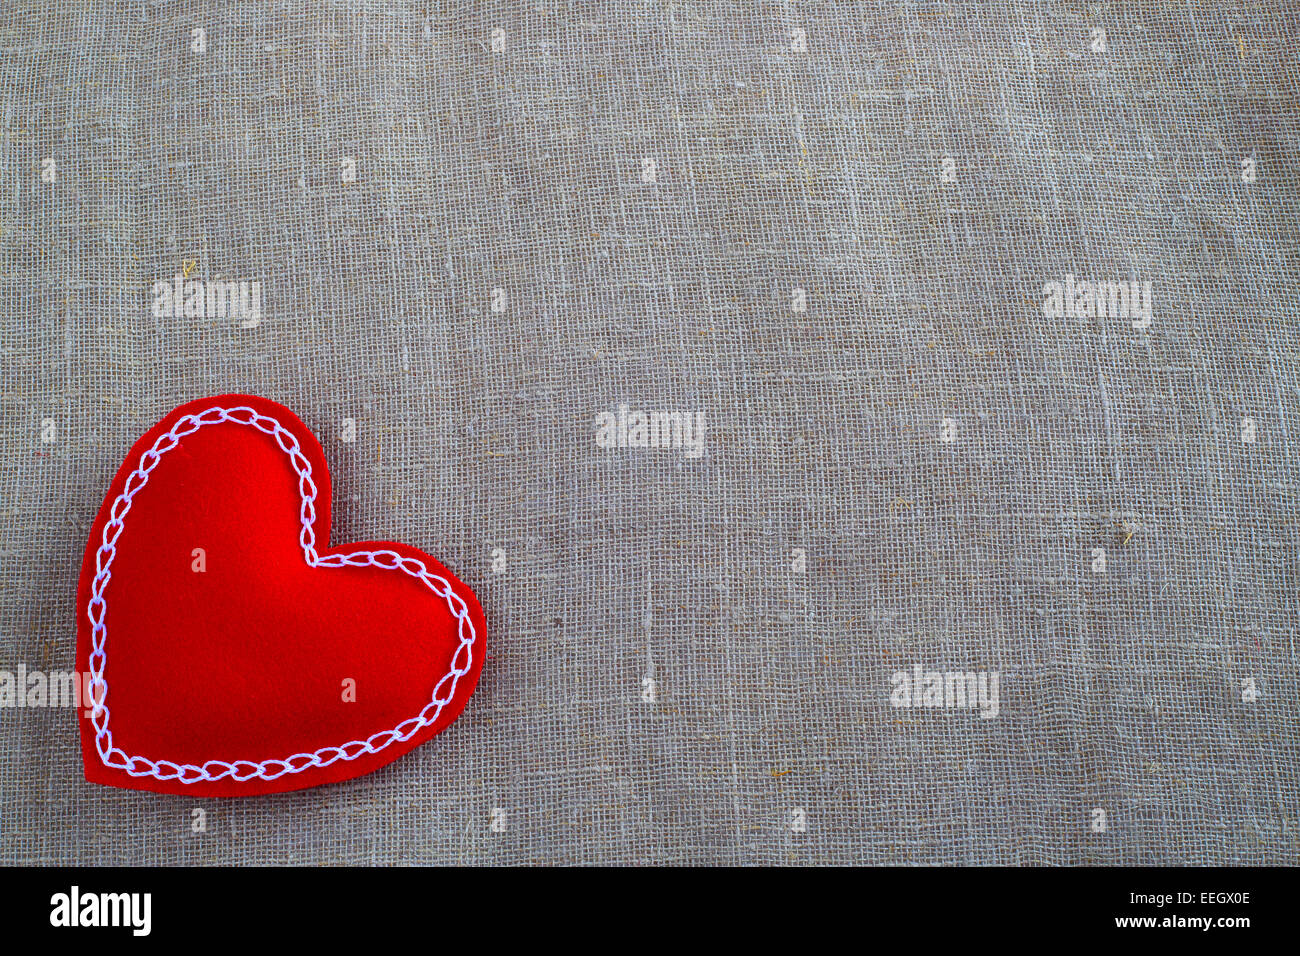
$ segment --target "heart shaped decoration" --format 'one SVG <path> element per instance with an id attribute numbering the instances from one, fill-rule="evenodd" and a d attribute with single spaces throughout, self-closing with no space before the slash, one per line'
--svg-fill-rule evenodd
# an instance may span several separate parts
<path id="1" fill-rule="evenodd" d="M 331 484 L 320 443 L 291 411 L 261 397 L 226 395 L 187 403 L 172 411 L 134 445 L 112 483 L 90 533 L 79 584 L 77 670 L 86 677 L 88 701 L 79 718 L 86 779 L 106 785 L 196 796 L 239 796 L 302 789 L 370 773 L 438 734 L 458 718 L 477 684 L 484 658 L 484 614 L 472 591 L 438 562 L 408 545 L 381 541 L 329 547 Z"/>

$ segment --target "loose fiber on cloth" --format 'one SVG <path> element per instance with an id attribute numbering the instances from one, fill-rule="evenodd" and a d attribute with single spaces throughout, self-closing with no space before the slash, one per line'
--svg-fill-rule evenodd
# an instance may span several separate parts
<path id="1" fill-rule="evenodd" d="M 396 539 L 435 555 L 478 593 L 488 618 L 488 657 L 476 696 L 449 731 L 372 775 L 333 787 L 240 801 L 116 791 L 84 782 L 73 706 L 0 708 L 0 861 L 34 863 L 1295 863 L 1300 857 L 1297 646 L 1297 456 L 1300 452 L 1297 136 L 1300 19 L 1286 3 L 651 2 L 8 2 L 0 14 L 0 672 L 72 670 L 78 568 L 91 521 L 127 448 L 171 407 L 211 394 L 250 392 L 289 406 L 320 436 L 334 481 L 333 542 Z M 997 708 L 898 706 L 898 676 L 921 670 L 998 676 Z M 1125 314 L 1054 308 L 1051 288 L 1083 281 L 1148 289 Z M 245 296 L 174 314 L 159 289 L 175 279 L 243 285 Z M 624 447 L 619 427 L 654 412 L 677 415 L 669 447 Z"/>

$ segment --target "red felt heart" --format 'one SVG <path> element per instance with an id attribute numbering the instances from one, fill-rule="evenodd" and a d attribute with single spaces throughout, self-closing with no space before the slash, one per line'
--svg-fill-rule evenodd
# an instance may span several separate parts
<path id="1" fill-rule="evenodd" d="M 239 796 L 301 789 L 370 773 L 439 733 L 457 718 L 477 684 L 484 657 L 485 621 L 473 592 L 435 560 L 413 547 L 388 541 L 328 547 L 331 492 L 321 444 L 290 410 L 260 397 L 226 395 L 190 402 L 172 411 L 134 445 L 111 485 L 91 531 L 79 582 L 77 667 L 88 679 L 90 699 L 79 718 L 86 779 L 101 784 L 196 796 Z"/>

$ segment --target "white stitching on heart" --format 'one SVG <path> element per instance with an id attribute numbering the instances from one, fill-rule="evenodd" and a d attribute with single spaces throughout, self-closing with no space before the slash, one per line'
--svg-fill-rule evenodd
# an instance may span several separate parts
<path id="1" fill-rule="evenodd" d="M 339 760 L 353 760 L 365 753 L 375 754 L 396 742 L 409 740 L 415 733 L 435 722 L 455 693 L 457 683 L 472 667 L 475 631 L 465 602 L 444 578 L 429 571 L 421 561 L 387 550 L 318 556 L 314 532 L 316 487 L 311 477 L 311 465 L 301 451 L 297 438 L 276 420 L 244 405 L 232 408 L 213 406 L 196 415 L 184 415 L 144 453 L 112 505 L 96 558 L 96 571 L 86 612 L 92 625 L 92 650 L 90 654 L 92 722 L 96 729 L 96 748 L 104 765 L 135 777 L 146 776 L 189 783 L 227 778 L 243 783 L 255 777 L 269 781 L 313 767 L 326 767 Z M 299 475 L 301 546 L 308 566 L 317 568 L 374 566 L 386 570 L 400 570 L 417 579 L 445 600 L 458 622 L 459 645 L 451 660 L 451 669 L 435 685 L 430 702 L 415 716 L 367 738 L 280 759 L 220 761 L 211 760 L 195 765 L 128 755 L 112 743 L 107 702 L 108 685 L 104 677 L 107 603 L 104 596 L 121 531 L 135 495 L 144 487 L 162 455 L 178 446 L 181 439 L 205 426 L 225 422 L 252 426 L 274 438 Z M 439 691 L 450 681 L 445 697 Z"/>

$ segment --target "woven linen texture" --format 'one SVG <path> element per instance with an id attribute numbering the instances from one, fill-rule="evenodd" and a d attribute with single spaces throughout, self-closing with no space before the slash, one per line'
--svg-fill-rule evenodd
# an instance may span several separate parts
<path id="1" fill-rule="evenodd" d="M 85 784 L 72 707 L 0 708 L 0 861 L 32 863 L 1295 863 L 1300 857 L 1297 646 L 1297 456 L 1300 452 L 1297 137 L 1300 20 L 1286 3 L 607 2 L 4 2 L 0 27 L 0 671 L 73 669 L 76 581 L 89 526 L 131 442 L 180 402 L 240 391 L 286 403 L 321 437 L 334 479 L 334 542 L 392 538 L 428 551 L 476 590 L 488 615 L 488 658 L 477 694 L 452 729 L 390 766 L 347 784 L 257 799 L 192 801 Z M 998 712 L 893 706 L 893 675 L 915 667 L 999 675 Z M 1068 278 L 1150 285 L 1150 318 L 1051 313 L 1045 286 Z M 697 455 L 688 447 L 603 447 L 598 417 L 624 407 L 704 422 Z M 159 315 L 156 283 L 245 282 L 251 308 L 233 314 Z"/>

